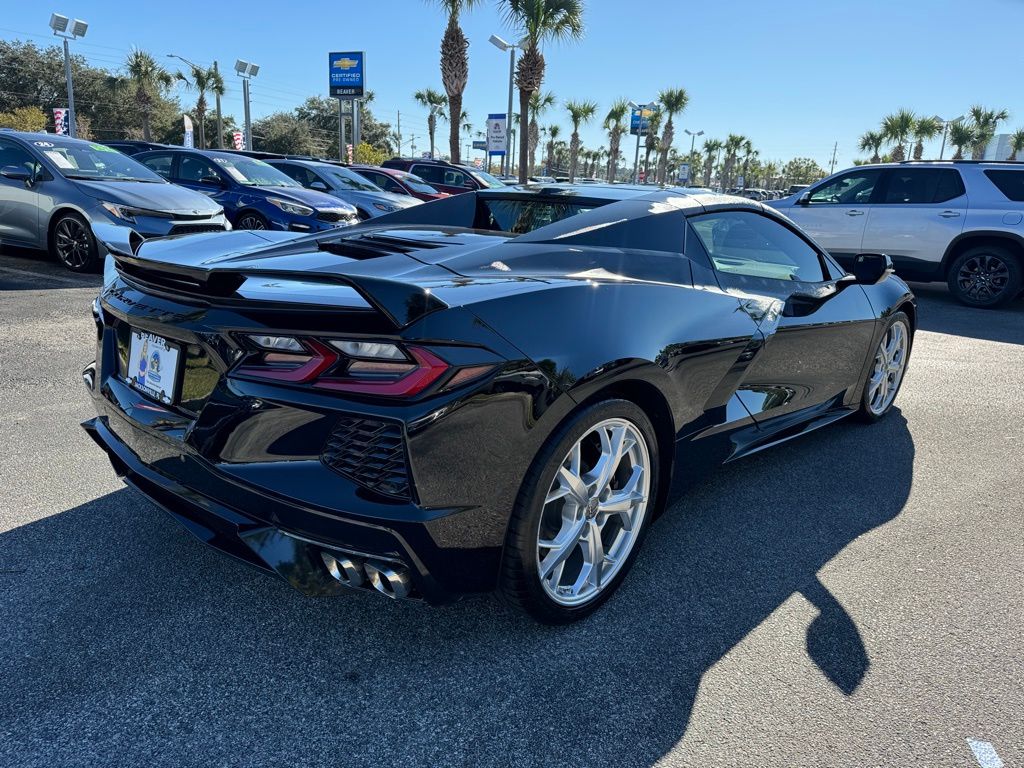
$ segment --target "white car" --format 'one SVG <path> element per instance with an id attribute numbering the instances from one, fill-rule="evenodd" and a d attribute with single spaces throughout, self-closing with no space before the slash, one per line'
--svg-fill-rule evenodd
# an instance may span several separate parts
<path id="1" fill-rule="evenodd" d="M 947 281 L 951 291 L 962 303 L 979 307 L 995 307 L 1014 300 L 1024 288 L 1024 164 L 1003 162 L 952 161 L 948 162 L 909 162 L 859 166 L 833 175 L 790 197 L 766 203 L 786 214 L 824 246 L 841 265 L 848 269 L 858 253 L 873 252 L 889 254 L 898 273 L 906 279 L 917 281 Z"/>

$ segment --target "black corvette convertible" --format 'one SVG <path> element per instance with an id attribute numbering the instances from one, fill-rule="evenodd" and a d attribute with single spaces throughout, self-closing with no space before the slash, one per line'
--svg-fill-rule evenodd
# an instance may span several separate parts
<path id="1" fill-rule="evenodd" d="M 306 595 L 363 590 L 437 603 L 493 589 L 543 622 L 568 622 L 594 611 L 623 580 L 652 522 L 689 483 L 715 467 L 850 415 L 872 422 L 890 410 L 906 369 L 916 321 L 915 299 L 883 255 L 860 255 L 851 276 L 782 215 L 751 200 L 665 190 L 589 188 L 474 192 L 411 209 L 357 227 L 311 236 L 247 231 L 145 242 L 112 227 L 96 233 L 110 253 L 104 290 L 93 306 L 98 334 L 97 360 L 83 374 L 99 414 L 84 425 L 124 479 L 174 516 L 202 541 L 283 578 Z"/>

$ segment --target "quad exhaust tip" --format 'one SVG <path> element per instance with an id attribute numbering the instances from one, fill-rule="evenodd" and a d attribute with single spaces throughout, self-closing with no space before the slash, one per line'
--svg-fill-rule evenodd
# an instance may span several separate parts
<path id="1" fill-rule="evenodd" d="M 357 558 L 350 556 L 321 551 L 321 557 L 331 577 L 345 586 L 357 589 L 369 585 L 378 592 L 392 599 L 404 599 L 409 597 L 412 591 L 412 582 L 406 569 L 385 563 L 376 563 L 368 561 L 361 561 Z"/>

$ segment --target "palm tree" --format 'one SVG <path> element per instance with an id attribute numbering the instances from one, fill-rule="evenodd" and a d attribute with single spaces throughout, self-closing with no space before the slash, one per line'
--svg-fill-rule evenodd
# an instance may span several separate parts
<path id="1" fill-rule="evenodd" d="M 881 162 L 879 153 L 882 146 L 885 142 L 885 138 L 880 131 L 874 131 L 868 130 L 860 137 L 858 145 L 860 151 L 871 152 L 870 163 L 877 163 Z"/>
<path id="2" fill-rule="evenodd" d="M 726 191 L 730 188 L 732 180 L 732 175 L 738 154 L 748 140 L 743 135 L 730 134 L 727 138 L 724 144 L 725 157 L 724 160 L 722 187 Z"/>
<path id="3" fill-rule="evenodd" d="M 144 141 L 152 141 L 150 118 L 157 98 L 174 84 L 174 78 L 169 72 L 159 65 L 152 55 L 145 51 L 133 47 L 125 62 L 127 77 L 113 77 L 110 82 L 115 89 L 129 87 L 134 90 L 134 99 L 140 113 Z"/>
<path id="4" fill-rule="evenodd" d="M 427 126 L 429 135 L 430 155 L 433 159 L 435 152 L 435 136 L 438 116 L 447 120 L 446 110 L 448 103 L 447 96 L 431 88 L 425 88 L 414 93 L 414 99 L 422 106 L 429 110 Z M 459 121 L 453 121 L 457 126 Z"/>
<path id="5" fill-rule="evenodd" d="M 717 153 L 723 149 L 724 145 L 721 141 L 714 139 L 709 139 L 703 143 L 703 151 L 705 155 L 705 161 L 703 171 L 703 186 L 708 187 L 710 186 L 712 174 L 714 169 L 714 164 Z"/>
<path id="6" fill-rule="evenodd" d="M 941 133 L 943 129 L 943 124 L 941 119 L 937 117 L 922 117 L 916 121 L 913 131 L 913 136 L 916 140 L 913 150 L 913 160 L 922 160 L 924 149 L 924 141 L 930 140 Z"/>
<path id="7" fill-rule="evenodd" d="M 756 159 L 759 154 L 759 152 L 753 148 L 752 142 L 748 139 L 742 143 L 742 149 L 744 153 L 744 157 L 742 169 L 743 183 L 742 187 L 747 188 L 749 181 L 749 177 L 748 173 L 750 164 L 752 158 Z"/>
<path id="8" fill-rule="evenodd" d="M 688 104 L 689 97 L 684 88 L 677 88 L 663 90 L 659 96 L 659 101 L 667 118 L 664 127 L 661 142 L 661 154 L 658 162 L 657 177 L 658 181 L 664 183 L 666 179 L 668 153 L 674 140 L 674 130 L 673 117 L 683 112 Z"/>
<path id="9" fill-rule="evenodd" d="M 617 99 L 611 106 L 603 121 L 603 128 L 608 131 L 609 141 L 607 176 L 608 181 L 614 181 L 616 177 L 621 154 L 620 149 L 621 139 L 628 129 L 628 125 L 623 122 L 629 113 L 628 102 L 624 99 Z"/>
<path id="10" fill-rule="evenodd" d="M 590 121 L 595 116 L 597 109 L 597 104 L 592 101 L 577 102 L 573 101 L 567 101 L 565 106 L 569 114 L 573 129 L 570 140 L 570 154 L 569 183 L 574 182 L 577 170 L 581 146 L 579 134 L 580 125 Z"/>
<path id="11" fill-rule="evenodd" d="M 762 177 L 761 181 L 763 186 L 770 189 L 774 187 L 774 181 L 779 173 L 779 165 L 774 161 L 768 161 L 762 165 Z"/>
<path id="12" fill-rule="evenodd" d="M 1008 111 L 1004 109 L 995 110 L 987 109 L 979 105 L 974 105 L 968 110 L 974 132 L 974 139 L 971 145 L 972 159 L 977 160 L 983 159 L 987 146 L 995 134 L 999 123 L 1008 119 L 1009 115 Z"/>
<path id="13" fill-rule="evenodd" d="M 652 113 L 647 120 L 647 131 L 644 143 L 644 171 L 645 181 L 649 181 L 650 177 L 649 170 L 651 154 L 657 152 L 660 144 L 658 134 L 661 124 L 662 114 L 657 106 L 652 106 Z"/>
<path id="14" fill-rule="evenodd" d="M 431 0 L 440 4 L 446 13 L 448 18 L 440 49 L 440 67 L 442 83 L 446 92 L 451 115 L 462 115 L 462 98 L 468 79 L 468 52 L 469 42 L 459 24 L 460 13 L 471 9 L 480 0 Z M 460 150 L 459 121 L 453 119 L 450 123 L 449 148 L 452 163 L 460 163 Z"/>
<path id="15" fill-rule="evenodd" d="M 1011 153 L 1007 160 L 1012 162 L 1017 160 L 1017 155 L 1024 150 L 1024 129 L 1019 129 L 1010 135 L 1009 143 L 1010 145 Z"/>
<path id="16" fill-rule="evenodd" d="M 950 124 L 948 131 L 948 135 L 949 143 L 957 149 L 953 156 L 952 160 L 962 160 L 964 155 L 964 148 L 972 146 L 975 141 L 975 131 L 972 125 L 962 120 Z"/>
<path id="17" fill-rule="evenodd" d="M 520 157 L 527 157 L 529 148 L 528 112 L 530 96 L 542 86 L 545 70 L 545 60 L 540 48 L 546 41 L 567 40 L 577 40 L 583 37 L 583 0 L 501 0 L 507 25 L 515 29 L 521 41 L 522 55 L 517 64 L 515 81 L 519 91 L 520 111 L 519 139 L 520 143 Z M 519 165 L 519 183 L 526 183 L 528 176 L 527 162 Z"/>
<path id="18" fill-rule="evenodd" d="M 903 146 L 910 140 L 918 121 L 914 113 L 906 109 L 901 109 L 883 119 L 881 131 L 884 139 L 894 146 L 891 157 L 894 162 L 901 162 L 907 157 Z"/>
<path id="19" fill-rule="evenodd" d="M 553 170 L 555 166 L 555 146 L 561 131 L 560 126 L 556 125 L 552 125 L 548 127 L 547 132 L 549 139 L 547 147 L 547 173 L 550 174 Z"/>
<path id="20" fill-rule="evenodd" d="M 538 121 L 538 117 L 556 104 L 555 95 L 551 92 L 542 93 L 537 91 L 530 96 L 529 110 L 530 114 L 529 125 L 529 161 L 528 174 L 533 175 L 536 159 L 536 152 L 540 139 L 540 133 Z"/>
<path id="21" fill-rule="evenodd" d="M 199 148 L 204 149 L 206 144 L 205 123 L 205 117 L 207 109 L 206 93 L 211 93 L 217 96 L 223 96 L 225 92 L 225 83 L 219 71 L 212 67 L 201 67 L 194 64 L 189 64 L 189 73 L 192 81 L 181 72 L 176 73 L 176 77 L 183 82 L 188 89 L 196 91 L 198 95 L 195 112 L 199 122 Z"/>

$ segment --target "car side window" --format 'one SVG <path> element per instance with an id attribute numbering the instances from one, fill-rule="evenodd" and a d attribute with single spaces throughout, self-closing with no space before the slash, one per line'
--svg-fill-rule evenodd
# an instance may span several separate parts
<path id="1" fill-rule="evenodd" d="M 304 168 L 287 164 L 282 164 L 278 165 L 274 165 L 275 168 L 300 184 L 304 186 L 308 186 L 310 179 L 308 171 Z"/>
<path id="2" fill-rule="evenodd" d="M 411 173 L 422 178 L 430 183 L 445 184 L 444 177 L 445 179 L 444 169 L 439 166 L 419 165 L 415 165 L 410 170 Z"/>
<path id="3" fill-rule="evenodd" d="M 466 175 L 458 171 L 454 171 L 446 169 L 445 171 L 443 184 L 451 186 L 464 186 L 467 180 Z"/>
<path id="4" fill-rule="evenodd" d="M 375 177 L 371 177 L 371 180 L 386 191 L 397 194 L 407 194 L 405 188 L 395 180 L 388 176 L 377 176 Z"/>
<path id="5" fill-rule="evenodd" d="M 39 163 L 27 150 L 11 141 L 0 139 L 0 168 L 10 166 L 14 166 L 23 168 L 31 174 L 35 174 L 39 167 Z"/>
<path id="6" fill-rule="evenodd" d="M 965 194 L 965 188 L 959 172 L 954 169 L 922 168 L 901 168 L 889 171 L 885 190 L 881 202 L 885 204 L 930 204 L 946 202 Z"/>
<path id="7" fill-rule="evenodd" d="M 789 228 L 766 216 L 746 211 L 721 211 L 691 218 L 690 223 L 708 254 L 716 270 L 722 273 L 787 281 L 820 282 L 826 279 L 821 256 L 813 246 Z"/>
<path id="8" fill-rule="evenodd" d="M 149 157 L 141 161 L 148 168 L 164 178 L 170 180 L 171 174 L 173 157 L 169 154 L 162 154 Z"/>
<path id="9" fill-rule="evenodd" d="M 199 183 L 208 178 L 212 178 L 221 179 L 220 173 L 204 158 L 187 155 L 180 158 L 178 177 L 179 180 L 188 182 Z"/>
<path id="10" fill-rule="evenodd" d="M 881 174 L 880 169 L 866 169 L 849 172 L 811 191 L 809 198 L 809 205 L 850 204 L 867 204 L 870 200 Z"/>

